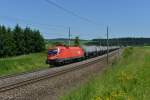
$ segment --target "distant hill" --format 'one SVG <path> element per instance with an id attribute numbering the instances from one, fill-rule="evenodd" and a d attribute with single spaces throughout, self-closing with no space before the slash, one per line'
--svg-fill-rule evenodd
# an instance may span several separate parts
<path id="1" fill-rule="evenodd" d="M 129 37 L 125 37 L 123 38 L 110 38 L 109 41 L 109 45 L 118 45 L 129 46 L 133 45 L 131 46 L 136 45 L 150 45 L 150 38 L 138 38 L 140 37 L 136 38 L 137 37 L 133 38 Z M 80 42 L 81 44 L 88 45 L 106 45 L 106 41 L 108 40 L 104 39 L 97 39 L 87 40 L 81 39 Z M 66 38 L 57 38 L 55 39 L 46 39 L 47 42 L 52 44 L 58 42 L 66 44 L 68 44 L 68 39 Z M 71 39 L 71 44 L 75 43 L 74 42 L 74 39 Z"/>
<path id="2" fill-rule="evenodd" d="M 136 38 L 126 37 L 124 38 L 113 38 L 109 39 L 109 45 L 117 45 L 130 46 L 145 45 L 150 45 L 150 38 L 138 38 L 134 37 Z M 106 45 L 106 41 L 108 40 L 105 39 L 93 39 L 89 42 L 85 44 L 88 45 L 101 45 L 99 44 L 103 45 Z"/>
<path id="3" fill-rule="evenodd" d="M 62 43 L 66 45 L 68 44 L 68 39 L 66 38 L 58 38 L 54 39 L 46 39 L 47 44 L 51 45 L 59 43 Z M 81 39 L 80 41 L 81 45 L 85 44 L 91 41 L 92 40 L 87 40 Z M 71 45 L 75 44 L 74 43 L 74 39 L 69 40 L 71 41 Z"/>
<path id="4" fill-rule="evenodd" d="M 68 39 L 66 38 L 58 38 L 54 39 L 45 39 L 48 41 L 68 41 Z M 85 40 L 81 39 L 81 41 L 91 41 L 89 40 Z M 74 39 L 71 39 L 71 41 L 74 41 Z"/>

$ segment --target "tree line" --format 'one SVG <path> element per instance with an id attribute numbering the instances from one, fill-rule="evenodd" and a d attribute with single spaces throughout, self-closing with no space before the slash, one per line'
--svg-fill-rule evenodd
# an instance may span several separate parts
<path id="1" fill-rule="evenodd" d="M 57 46 L 61 45 L 68 46 L 69 44 L 69 39 L 65 38 L 57 38 L 55 39 L 48 39 L 44 40 L 48 43 L 47 44 L 49 43 L 53 46 Z M 80 46 L 81 45 L 81 41 L 79 37 L 77 36 L 73 39 L 72 37 L 70 40 L 70 46 Z"/>
<path id="2" fill-rule="evenodd" d="M 43 51 L 45 48 L 45 46 L 44 39 L 40 33 L 40 31 L 38 30 L 32 30 L 30 27 L 22 28 L 18 25 L 17 25 L 12 29 L 3 25 L 0 25 L 0 57 L 14 56 L 19 55 L 32 53 L 39 52 Z"/>
<path id="3" fill-rule="evenodd" d="M 113 38 L 109 39 L 109 45 L 113 45 L 112 46 L 114 45 L 127 46 L 139 46 L 150 45 L 150 38 L 134 38 L 129 37 L 125 38 Z M 90 42 L 86 43 L 86 45 L 100 45 L 104 46 L 107 45 L 107 39 L 94 39 Z"/>

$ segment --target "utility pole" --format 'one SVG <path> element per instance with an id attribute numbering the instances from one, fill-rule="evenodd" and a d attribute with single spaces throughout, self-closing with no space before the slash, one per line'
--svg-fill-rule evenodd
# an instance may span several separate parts
<path id="1" fill-rule="evenodd" d="M 119 57 L 120 51 L 119 53 L 120 49 L 119 36 L 117 40 L 119 41 L 117 41 L 118 43 L 117 42 L 118 46 L 118 59 Z"/>
<path id="2" fill-rule="evenodd" d="M 70 36 L 71 38 L 70 30 L 70 26 L 69 29 L 69 37 L 68 42 L 68 46 L 70 46 Z"/>
<path id="3" fill-rule="evenodd" d="M 101 42 L 102 38 L 100 36 L 99 38 L 99 45 L 101 48 Z"/>
<path id="4" fill-rule="evenodd" d="M 99 46 L 101 52 L 101 36 L 99 39 Z"/>
<path id="5" fill-rule="evenodd" d="M 107 28 L 107 65 L 109 62 L 109 34 L 108 25 Z"/>

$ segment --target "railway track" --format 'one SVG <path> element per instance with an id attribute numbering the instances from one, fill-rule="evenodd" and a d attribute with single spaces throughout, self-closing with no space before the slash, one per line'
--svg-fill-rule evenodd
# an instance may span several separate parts
<path id="1" fill-rule="evenodd" d="M 29 78 L 14 82 L 0 86 L 0 93 L 8 91 L 13 89 L 18 88 L 22 86 L 29 85 L 36 82 L 44 80 L 50 78 L 58 76 L 66 73 L 69 72 L 76 70 L 79 70 L 83 68 L 88 67 L 88 66 L 93 64 L 99 61 L 104 60 L 106 59 L 106 55 L 103 55 L 99 57 L 91 58 L 91 59 L 76 63 L 68 65 L 65 65 L 68 66 L 72 66 L 70 67 L 65 67 L 64 65 L 64 70 L 63 67 L 59 67 L 60 70 L 56 70 L 51 73 L 43 73 L 42 75 L 31 77 L 33 78 Z M 112 56 L 116 54 L 117 52 L 118 51 L 114 51 L 110 53 L 109 56 Z M 10 76 L 2 77 L 2 79 L 14 77 L 17 77 L 14 75 L 11 76 L 10 74 Z M 22 73 L 24 74 L 20 74 L 23 75 L 28 74 L 26 73 Z"/>
<path id="2" fill-rule="evenodd" d="M 44 69 L 39 69 L 26 72 L 19 73 L 13 74 L 4 75 L 0 76 L 0 80 L 3 79 L 9 78 L 21 75 L 29 74 L 30 73 L 39 72 L 40 71 L 50 69 L 48 68 L 42 68 Z"/>

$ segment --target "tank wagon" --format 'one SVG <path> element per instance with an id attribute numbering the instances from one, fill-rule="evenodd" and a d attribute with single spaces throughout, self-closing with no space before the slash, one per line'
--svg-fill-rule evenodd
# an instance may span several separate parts
<path id="1" fill-rule="evenodd" d="M 77 61 L 81 61 L 81 60 L 90 58 L 98 56 L 106 53 L 107 51 L 107 47 L 105 46 L 84 46 L 80 47 L 76 46 L 55 46 L 57 47 L 50 48 L 48 49 L 48 53 L 46 63 L 52 65 L 61 65 Z M 110 52 L 111 51 L 118 49 L 118 47 L 113 46 L 108 48 Z"/>

